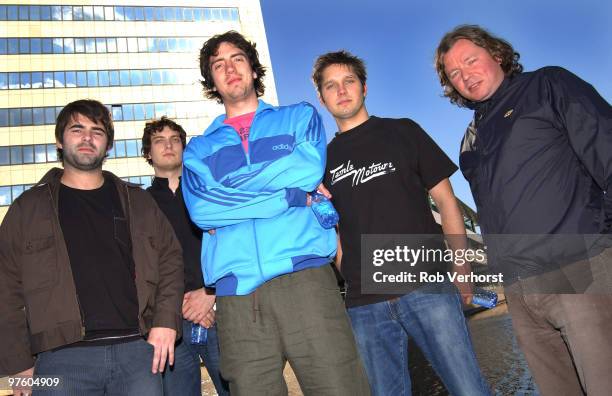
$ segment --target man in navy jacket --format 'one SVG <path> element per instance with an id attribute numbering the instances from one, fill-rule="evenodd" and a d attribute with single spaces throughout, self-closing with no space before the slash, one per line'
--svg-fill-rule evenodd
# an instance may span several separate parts
<path id="1" fill-rule="evenodd" d="M 474 118 L 463 139 L 460 158 L 461 171 L 469 182 L 478 209 L 482 232 L 493 251 L 489 250 L 489 263 L 505 275 L 507 300 L 517 338 L 542 393 L 546 395 L 571 394 L 608 394 L 612 386 L 612 337 L 609 330 L 612 325 L 612 280 L 610 238 L 612 220 L 612 109 L 593 87 L 565 69 L 558 67 L 547 67 L 523 74 L 518 54 L 509 43 L 476 26 L 458 26 L 443 37 L 436 51 L 436 68 L 442 86 L 451 103 L 474 110 Z"/>

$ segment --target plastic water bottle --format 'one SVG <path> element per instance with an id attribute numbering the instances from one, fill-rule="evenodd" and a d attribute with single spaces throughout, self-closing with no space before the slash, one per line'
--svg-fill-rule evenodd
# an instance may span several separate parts
<path id="1" fill-rule="evenodd" d="M 205 345 L 207 341 L 207 329 L 204 327 L 196 323 L 192 323 L 191 332 L 191 344 L 194 344 Z"/>
<path id="2" fill-rule="evenodd" d="M 473 304 L 482 306 L 489 309 L 494 307 L 497 305 L 498 297 L 496 293 L 482 288 L 475 288 L 473 293 L 473 297 L 472 302 Z"/>
<path id="3" fill-rule="evenodd" d="M 339 216 L 333 205 L 329 199 L 319 192 L 316 191 L 311 193 L 311 207 L 320 224 L 324 228 L 329 229 L 333 227 L 337 224 L 339 220 Z"/>

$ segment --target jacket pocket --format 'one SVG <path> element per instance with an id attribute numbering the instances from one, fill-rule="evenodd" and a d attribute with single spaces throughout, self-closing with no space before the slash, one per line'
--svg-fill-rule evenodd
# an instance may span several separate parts
<path id="1" fill-rule="evenodd" d="M 54 236 L 50 236 L 33 238 L 25 241 L 23 251 L 22 280 L 24 292 L 32 291 L 47 288 L 53 285 L 57 275 L 57 254 L 55 240 Z"/>

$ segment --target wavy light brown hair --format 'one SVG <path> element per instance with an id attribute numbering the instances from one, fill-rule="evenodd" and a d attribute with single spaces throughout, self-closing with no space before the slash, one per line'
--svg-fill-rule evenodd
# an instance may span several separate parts
<path id="1" fill-rule="evenodd" d="M 460 25 L 444 35 L 439 44 L 436 50 L 435 59 L 435 67 L 440 83 L 444 90 L 444 96 L 448 97 L 453 104 L 464 107 L 468 101 L 459 94 L 453 86 L 445 73 L 444 60 L 444 56 L 458 40 L 463 39 L 469 40 L 476 45 L 487 50 L 492 57 L 501 61 L 500 65 L 506 76 L 509 77 L 522 72 L 524 67 L 519 63 L 520 54 L 516 52 L 509 42 L 493 35 L 478 25 Z"/>

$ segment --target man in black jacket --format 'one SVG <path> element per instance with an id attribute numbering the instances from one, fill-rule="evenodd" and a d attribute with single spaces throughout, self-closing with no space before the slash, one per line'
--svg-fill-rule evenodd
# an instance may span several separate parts
<path id="1" fill-rule="evenodd" d="M 461 170 L 470 184 L 478 210 L 482 231 L 489 246 L 489 264 L 505 273 L 507 299 L 517 338 L 542 393 L 546 395 L 571 394 L 608 394 L 612 386 L 612 337 L 609 330 L 612 325 L 612 285 L 610 235 L 612 228 L 612 108 L 590 85 L 561 67 L 547 67 L 523 74 L 518 54 L 509 43 L 476 26 L 458 26 L 443 37 L 436 51 L 436 68 L 442 86 L 451 103 L 474 110 L 474 118 L 463 139 L 460 158 Z"/>
<path id="2" fill-rule="evenodd" d="M 186 134 L 182 126 L 170 119 L 163 118 L 146 123 L 142 139 L 142 152 L 148 163 L 154 167 L 155 177 L 152 184 L 147 190 L 153 197 L 172 225 L 183 250 L 185 289 L 182 308 L 183 318 L 183 338 L 175 346 L 175 363 L 163 375 L 164 393 L 170 395 L 201 395 L 200 357 L 203 361 L 219 395 L 228 395 L 228 384 L 221 377 L 219 371 L 219 349 L 214 321 L 215 312 L 213 308 L 215 301 L 214 291 L 204 288 L 201 260 L 202 231 L 190 219 L 184 203 L 180 185 L 180 179 L 182 168 L 182 156 L 186 143 Z M 199 324 L 208 328 L 206 344 L 191 344 L 190 340 L 192 324 Z"/>

